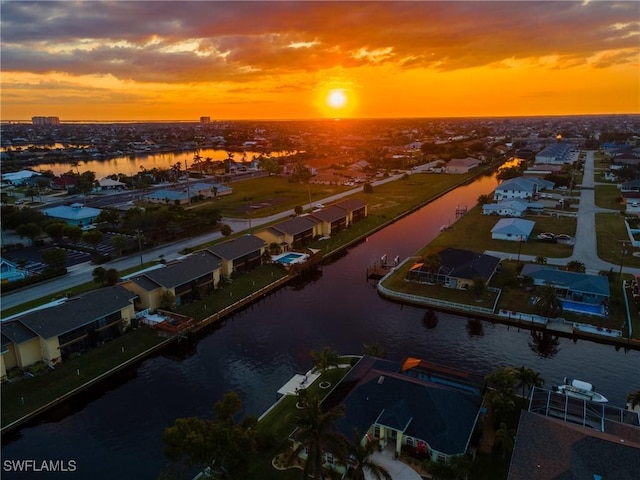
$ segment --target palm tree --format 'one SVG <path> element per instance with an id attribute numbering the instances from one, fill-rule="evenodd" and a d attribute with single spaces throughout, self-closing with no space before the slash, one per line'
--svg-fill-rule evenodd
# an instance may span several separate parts
<path id="1" fill-rule="evenodd" d="M 363 344 L 363 353 L 366 355 L 373 356 L 379 358 L 386 358 L 386 353 L 384 349 L 381 345 L 377 343 L 371 344 Z"/>
<path id="2" fill-rule="evenodd" d="M 627 402 L 629 402 L 631 409 L 635 409 L 639 404 L 640 406 L 640 390 L 628 394 L 627 397 Z"/>
<path id="3" fill-rule="evenodd" d="M 534 386 L 542 386 L 544 382 L 539 373 L 525 366 L 521 366 L 516 369 L 516 379 L 518 382 L 518 387 L 522 387 L 522 397 L 525 398 L 525 388 L 530 391 Z"/>
<path id="4" fill-rule="evenodd" d="M 537 256 L 535 259 L 535 263 L 538 264 L 543 265 L 547 264 L 547 258 L 543 256 Z"/>
<path id="5" fill-rule="evenodd" d="M 429 272 L 430 280 L 433 281 L 433 276 L 439 269 L 441 267 L 442 261 L 439 255 L 435 253 L 426 256 L 423 263 L 426 270 Z"/>
<path id="6" fill-rule="evenodd" d="M 380 480 L 393 480 L 387 469 L 374 461 L 371 457 L 378 449 L 379 439 L 371 440 L 367 437 L 364 441 L 358 430 L 354 430 L 352 442 L 347 445 L 348 462 L 355 464 L 352 471 L 351 478 L 354 480 L 365 480 L 365 478 Z"/>
<path id="7" fill-rule="evenodd" d="M 575 272 L 584 273 L 586 268 L 584 263 L 574 260 L 567 263 L 566 268 L 567 271 Z"/>
<path id="8" fill-rule="evenodd" d="M 538 289 L 538 299 L 535 304 L 536 308 L 546 317 L 556 316 L 562 312 L 562 303 L 556 294 L 555 289 L 552 285 L 545 285 Z"/>
<path id="9" fill-rule="evenodd" d="M 297 427 L 293 435 L 294 439 L 294 448 L 291 455 L 292 459 L 297 458 L 302 451 L 306 451 L 306 461 L 303 471 L 303 479 L 312 478 L 316 480 L 323 480 L 323 465 L 325 461 L 325 453 L 331 453 L 343 462 L 346 442 L 344 436 L 336 432 L 333 428 L 334 423 L 345 414 L 342 407 L 337 407 L 325 412 L 322 410 L 320 398 L 304 389 L 304 394 L 298 395 L 299 401 L 303 408 L 303 413 L 297 420 Z"/>
<path id="10" fill-rule="evenodd" d="M 339 356 L 337 352 L 333 351 L 330 347 L 326 346 L 321 352 L 312 351 L 311 353 L 316 369 L 320 370 L 323 375 L 330 366 L 339 366 Z"/>
<path id="11" fill-rule="evenodd" d="M 505 456 L 512 451 L 514 445 L 516 430 L 508 428 L 505 422 L 500 422 L 500 428 L 496 432 L 496 438 L 495 436 L 496 443 L 502 447 L 502 451 L 503 459 L 507 457 Z"/>

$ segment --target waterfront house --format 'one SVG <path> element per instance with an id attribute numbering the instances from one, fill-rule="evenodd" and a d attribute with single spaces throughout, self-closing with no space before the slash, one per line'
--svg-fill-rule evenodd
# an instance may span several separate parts
<path id="1" fill-rule="evenodd" d="M 122 182 L 106 177 L 97 181 L 98 185 L 97 190 L 102 191 L 107 191 L 122 190 L 126 188 L 126 184 Z"/>
<path id="2" fill-rule="evenodd" d="M 492 239 L 497 240 L 517 241 L 526 242 L 534 228 L 535 222 L 533 221 L 516 218 L 506 218 L 498 221 L 492 229 L 491 228 Z"/>
<path id="3" fill-rule="evenodd" d="M 610 295 L 609 282 L 606 276 L 567 271 L 548 266 L 533 264 L 527 264 L 522 268 L 521 276 L 532 278 L 535 286 L 551 285 L 555 288 L 558 295 L 572 301 L 594 305 L 600 305 L 604 303 L 608 300 Z"/>
<path id="4" fill-rule="evenodd" d="M 234 272 L 242 272 L 250 270 L 262 264 L 262 256 L 267 246 L 266 242 L 262 239 L 252 234 L 248 234 L 236 238 L 232 240 L 220 243 L 206 249 L 219 258 L 221 263 L 221 274 L 228 277 Z"/>
<path id="5" fill-rule="evenodd" d="M 336 206 L 329 206 L 316 211 L 309 215 L 320 221 L 316 229 L 316 233 L 320 235 L 330 236 L 346 228 L 348 220 L 346 211 Z"/>
<path id="6" fill-rule="evenodd" d="M 539 191 L 553 188 L 555 184 L 549 181 L 535 177 L 516 177 L 504 181 L 494 190 L 494 200 L 499 201 L 513 199 L 530 199 L 537 195 Z"/>
<path id="7" fill-rule="evenodd" d="M 26 180 L 35 177 L 39 177 L 43 174 L 30 170 L 22 170 L 15 172 L 3 173 L 1 176 L 2 182 L 10 185 L 19 186 L 24 184 Z"/>
<path id="8" fill-rule="evenodd" d="M 276 243 L 286 250 L 303 246 L 311 242 L 319 233 L 321 220 L 309 215 L 292 218 L 256 232 L 255 235 L 264 240 L 267 244 Z"/>
<path id="9" fill-rule="evenodd" d="M 526 213 L 530 203 L 523 200 L 508 200 L 495 203 L 490 203 L 482 205 L 482 213 L 485 215 L 495 215 L 511 217 L 522 217 Z M 534 206 L 536 207 L 540 207 L 539 203 L 535 201 Z"/>
<path id="10" fill-rule="evenodd" d="M 367 204 L 363 201 L 359 199 L 355 198 L 349 198 L 336 203 L 333 205 L 342 209 L 347 213 L 347 222 L 349 225 L 353 224 L 362 219 L 366 218 L 368 215 L 368 208 Z"/>
<path id="11" fill-rule="evenodd" d="M 214 289 L 219 284 L 221 273 L 221 259 L 209 250 L 201 250 L 151 270 L 128 277 L 120 285 L 136 294 L 139 298 L 135 307 L 140 310 L 147 309 L 154 311 L 160 307 L 163 295 L 168 292 L 173 295 L 177 306 L 187 303 L 191 300 L 200 298 L 202 290 L 206 291 Z"/>
<path id="12" fill-rule="evenodd" d="M 441 263 L 436 266 L 429 266 L 419 262 L 410 269 L 406 278 L 411 281 L 439 284 L 450 288 L 467 289 L 473 286 L 475 278 L 481 278 L 488 283 L 494 274 L 500 262 L 500 258 L 485 254 L 480 254 L 472 251 L 452 248 L 446 248 L 437 253 Z"/>
<path id="13" fill-rule="evenodd" d="M 322 407 L 325 411 L 342 404 L 346 414 L 336 422 L 335 429 L 350 438 L 355 428 L 365 435 L 364 442 L 368 439 L 378 439 L 382 448 L 389 448 L 399 454 L 403 451 L 437 462 L 447 464 L 454 458 L 465 454 L 469 448 L 471 437 L 481 412 L 483 382 L 476 377 L 464 372 L 425 362 L 419 359 L 408 357 L 402 364 L 365 355 L 358 362 L 345 376 L 322 402 Z"/>
<path id="14" fill-rule="evenodd" d="M 94 223 L 96 219 L 101 213 L 101 209 L 87 207 L 80 203 L 75 203 L 69 206 L 60 206 L 44 209 L 43 212 L 45 216 L 62 220 L 70 226 L 84 227 Z"/>
<path id="15" fill-rule="evenodd" d="M 472 169 L 480 165 L 481 161 L 478 159 L 470 157 L 459 159 L 451 159 L 446 165 L 446 172 L 454 174 L 461 174 L 468 173 Z"/>
<path id="16" fill-rule="evenodd" d="M 640 470 L 640 430 L 637 413 L 610 406 L 595 408 L 590 403 L 545 390 L 534 388 L 529 411 L 521 411 L 507 480 L 574 479 L 606 480 L 611 479 L 636 479 Z"/>
<path id="17" fill-rule="evenodd" d="M 2 322 L 2 367 L 8 369 L 15 367 L 23 368 L 40 361 L 53 365 L 63 360 L 73 353 L 83 351 L 116 337 L 120 336 L 135 314 L 134 305 L 135 294 L 117 285 L 99 289 L 71 298 L 57 305 L 38 309 L 25 313 L 10 320 Z"/>

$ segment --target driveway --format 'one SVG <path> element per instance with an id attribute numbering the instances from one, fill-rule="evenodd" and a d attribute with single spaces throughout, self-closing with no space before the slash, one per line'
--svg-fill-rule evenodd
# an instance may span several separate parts
<path id="1" fill-rule="evenodd" d="M 394 460 L 393 456 L 394 452 L 390 449 L 385 449 L 381 452 L 374 453 L 371 457 L 371 460 L 385 468 L 394 480 L 422 480 L 422 477 L 414 470 L 411 467 L 399 460 Z M 375 480 L 375 477 L 371 476 L 367 471 L 365 475 L 366 480 Z"/>

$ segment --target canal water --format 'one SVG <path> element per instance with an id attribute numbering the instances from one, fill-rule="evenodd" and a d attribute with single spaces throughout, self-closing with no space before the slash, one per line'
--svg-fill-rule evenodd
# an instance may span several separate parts
<path id="1" fill-rule="evenodd" d="M 585 341 L 548 337 L 533 337 L 529 331 L 483 321 L 474 321 L 459 315 L 439 313 L 437 326 L 426 327 L 423 322 L 424 310 L 387 301 L 377 295 L 374 284 L 366 280 L 366 267 L 386 253 L 389 259 L 409 257 L 436 236 L 440 227 L 454 220 L 456 208 L 474 205 L 479 195 L 491 192 L 497 184 L 494 177 L 482 177 L 471 184 L 460 188 L 375 234 L 332 260 L 318 273 L 267 296 L 188 345 L 183 345 L 173 353 L 155 356 L 74 402 L 57 410 L 36 425 L 26 426 L 4 441 L 2 459 L 75 460 L 78 470 L 63 477 L 103 479 L 124 478 L 152 479 L 157 477 L 165 462 L 162 452 L 162 431 L 178 417 L 211 415 L 212 406 L 226 391 L 235 390 L 241 395 L 246 413 L 260 415 L 276 400 L 276 392 L 294 373 L 303 373 L 312 367 L 310 352 L 328 346 L 341 353 L 361 353 L 363 344 L 377 343 L 386 350 L 388 358 L 399 361 L 408 355 L 468 370 L 483 375 L 497 367 L 526 365 L 541 373 L 548 386 L 561 382 L 564 376 L 575 377 L 594 383 L 613 405 L 623 407 L 626 394 L 640 389 L 640 353 Z M 461 230 L 460 235 L 475 235 Z"/>

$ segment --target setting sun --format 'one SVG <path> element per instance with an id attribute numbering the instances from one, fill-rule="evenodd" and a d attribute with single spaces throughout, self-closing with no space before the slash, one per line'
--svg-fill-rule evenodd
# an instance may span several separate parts
<path id="1" fill-rule="evenodd" d="M 330 91 L 327 97 L 327 105 L 335 109 L 340 109 L 346 106 L 348 100 L 345 91 L 341 89 L 335 89 Z"/>

